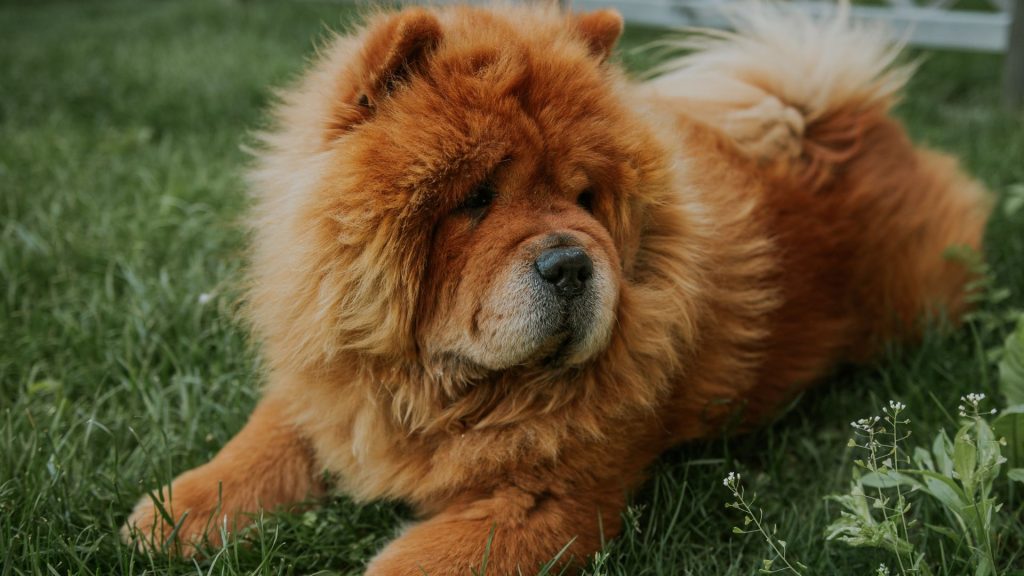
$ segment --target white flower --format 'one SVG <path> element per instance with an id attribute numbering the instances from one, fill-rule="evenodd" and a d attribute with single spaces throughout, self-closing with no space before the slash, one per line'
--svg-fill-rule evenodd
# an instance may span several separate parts
<path id="1" fill-rule="evenodd" d="M 905 404 L 901 403 L 901 402 L 889 400 L 889 408 L 894 411 L 897 412 L 904 410 L 906 408 Z"/>
<path id="2" fill-rule="evenodd" d="M 734 486 L 739 482 L 741 477 L 740 474 L 733 472 L 729 472 L 727 476 L 723 480 L 723 485 L 730 488 Z"/>
<path id="3" fill-rule="evenodd" d="M 874 427 L 882 419 L 875 415 L 874 417 L 864 418 L 858 420 L 850 423 L 851 427 L 858 430 L 866 432 L 871 431 Z"/>
<path id="4" fill-rule="evenodd" d="M 199 295 L 198 300 L 199 305 L 205 305 L 213 299 L 213 296 L 209 293 L 204 292 Z"/>
<path id="5" fill-rule="evenodd" d="M 958 410 L 961 417 L 979 417 L 982 412 L 980 411 L 979 406 L 986 397 L 985 393 L 970 393 L 960 398 L 962 404 L 958 406 Z M 989 414 L 995 414 L 996 410 L 992 410 Z"/>
<path id="6" fill-rule="evenodd" d="M 876 572 L 876 576 L 889 576 L 890 572 L 888 567 L 884 564 L 880 564 Z"/>

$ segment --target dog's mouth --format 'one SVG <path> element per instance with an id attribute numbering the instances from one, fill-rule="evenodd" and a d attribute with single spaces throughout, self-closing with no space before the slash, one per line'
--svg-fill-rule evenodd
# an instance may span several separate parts
<path id="1" fill-rule="evenodd" d="M 458 338 L 470 345 L 462 349 L 475 363 L 493 372 L 522 368 L 549 369 L 585 365 L 600 353 L 611 339 L 616 314 L 617 286 L 602 257 L 593 261 L 587 256 L 586 267 L 581 267 L 582 251 L 557 246 L 551 250 L 569 250 L 565 253 L 557 253 L 540 267 L 531 260 L 516 265 L 511 274 L 502 275 L 475 309 L 472 323 L 460 325 Z M 569 271 L 558 272 L 559 266 Z"/>
<path id="2" fill-rule="evenodd" d="M 568 364 L 579 346 L 593 329 L 592 322 L 593 313 L 570 304 L 562 307 L 557 313 L 557 318 L 549 335 L 532 355 L 538 365 L 548 368 L 558 368 Z"/>
<path id="3" fill-rule="evenodd" d="M 576 340 L 570 332 L 564 332 L 556 336 L 540 357 L 539 364 L 547 368 L 552 369 L 559 368 L 566 364 L 566 361 L 569 357 Z"/>

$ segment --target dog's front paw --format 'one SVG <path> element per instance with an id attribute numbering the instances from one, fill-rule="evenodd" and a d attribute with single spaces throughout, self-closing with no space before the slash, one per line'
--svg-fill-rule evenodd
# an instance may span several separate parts
<path id="1" fill-rule="evenodd" d="M 227 501 L 222 500 L 221 481 L 212 474 L 200 468 L 182 475 L 169 486 L 162 487 L 158 494 L 144 496 L 137 504 L 122 528 L 121 535 L 124 542 L 135 546 L 146 553 L 165 552 L 186 557 L 193 557 L 199 555 L 204 545 L 217 546 L 221 544 L 222 529 L 233 527 L 229 520 L 233 519 L 239 511 Z"/>
<path id="2" fill-rule="evenodd" d="M 761 101 L 750 107 L 730 112 L 726 117 L 722 128 L 744 154 L 760 162 L 769 162 L 777 160 L 796 158 L 801 154 L 805 122 L 803 116 L 794 108 L 786 105 L 773 95 L 767 95 Z"/>

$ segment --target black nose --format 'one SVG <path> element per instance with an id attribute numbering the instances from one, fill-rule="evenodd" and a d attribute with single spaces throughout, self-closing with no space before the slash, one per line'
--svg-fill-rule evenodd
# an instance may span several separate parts
<path id="1" fill-rule="evenodd" d="M 585 284 L 593 275 L 593 264 L 590 258 L 582 249 L 575 247 L 559 247 L 544 251 L 537 259 L 535 265 L 541 277 L 548 282 L 552 284 L 566 297 L 577 296 L 582 292 Z"/>

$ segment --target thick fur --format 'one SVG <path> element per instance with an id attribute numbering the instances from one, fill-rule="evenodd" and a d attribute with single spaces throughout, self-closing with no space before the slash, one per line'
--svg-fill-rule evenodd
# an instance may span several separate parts
<path id="1" fill-rule="evenodd" d="M 576 15 L 535 7 L 409 9 L 375 16 L 359 32 L 332 40 L 296 87 L 286 92 L 251 177 L 255 201 L 250 314 L 269 366 L 269 386 L 249 424 L 213 461 L 179 478 L 159 495 L 175 520 L 187 512 L 172 544 L 190 555 L 204 536 L 216 542 L 221 524 L 236 531 L 253 512 L 293 504 L 321 493 L 324 469 L 340 489 L 361 500 L 392 498 L 409 502 L 422 517 L 368 564 L 369 575 L 457 574 L 479 565 L 493 529 L 489 573 L 531 573 L 569 543 L 563 562 L 582 562 L 620 528 L 619 510 L 653 458 L 675 443 L 760 424 L 839 361 L 869 359 L 886 340 L 912 339 L 928 314 L 959 314 L 967 272 L 942 256 L 948 245 L 979 246 L 988 207 L 985 192 L 946 156 L 916 148 L 887 113 L 909 71 L 891 66 L 896 54 L 878 33 L 853 26 L 844 15 L 819 23 L 764 7 L 743 13 L 736 33 L 707 35 L 655 80 L 634 84 L 608 58 L 623 23 L 613 11 Z M 588 253 L 595 270 L 584 297 L 564 305 L 537 288 L 533 260 L 553 246 L 573 246 Z M 127 521 L 143 546 L 161 545 L 172 531 L 147 496 Z M 497 192 L 482 212 L 465 202 L 484 183 Z"/>

